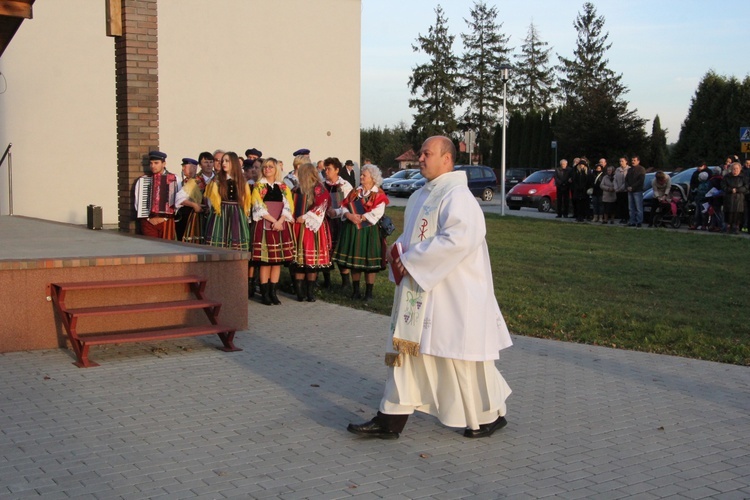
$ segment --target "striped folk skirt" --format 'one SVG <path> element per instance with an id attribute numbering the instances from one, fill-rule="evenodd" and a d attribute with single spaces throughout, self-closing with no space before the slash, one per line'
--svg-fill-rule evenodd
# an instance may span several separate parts
<path id="1" fill-rule="evenodd" d="M 324 220 L 317 232 L 313 232 L 303 223 L 295 223 L 296 245 L 295 263 L 300 273 L 304 269 L 313 271 L 316 270 L 331 268 L 331 238 L 328 221 Z"/>
<path id="2" fill-rule="evenodd" d="M 205 218 L 204 213 L 200 213 L 193 211 L 191 211 L 186 221 L 185 230 L 182 241 L 188 243 L 202 244 L 205 242 L 204 229 L 204 224 Z"/>
<path id="3" fill-rule="evenodd" d="M 228 202 L 222 201 L 221 206 L 221 214 L 211 211 L 208 217 L 206 224 L 205 233 L 206 243 L 212 246 L 226 248 L 243 251 L 248 251 L 250 247 L 250 233 L 247 219 L 242 209 L 237 202 Z"/>
<path id="4" fill-rule="evenodd" d="M 355 224 L 348 221 L 344 221 L 339 238 L 338 244 L 333 256 L 333 261 L 338 263 L 342 267 L 349 268 L 356 271 L 377 272 L 385 269 L 385 243 L 380 236 L 379 228 L 377 224 L 358 229 Z"/>
<path id="5" fill-rule="evenodd" d="M 252 254 L 251 261 L 257 265 L 278 265 L 288 263 L 293 261 L 295 254 L 295 238 L 293 232 L 292 223 L 286 222 L 282 231 L 274 231 L 264 220 L 260 220 L 255 223 L 252 241 Z"/>

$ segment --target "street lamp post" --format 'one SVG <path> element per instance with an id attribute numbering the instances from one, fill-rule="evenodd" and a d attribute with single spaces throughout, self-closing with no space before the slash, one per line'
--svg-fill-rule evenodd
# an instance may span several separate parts
<path id="1" fill-rule="evenodd" d="M 503 117 L 502 138 L 501 161 L 501 216 L 505 216 L 506 198 L 506 148 L 506 130 L 508 118 L 507 115 L 506 99 L 507 83 L 510 77 L 510 73 L 511 65 L 504 63 L 500 66 L 501 74 L 501 79 L 503 83 Z"/>

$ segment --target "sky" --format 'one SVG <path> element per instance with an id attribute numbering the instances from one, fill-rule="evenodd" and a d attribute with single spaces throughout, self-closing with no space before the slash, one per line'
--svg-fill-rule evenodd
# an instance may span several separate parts
<path id="1" fill-rule="evenodd" d="M 659 115 L 662 128 L 667 129 L 668 142 L 676 142 L 698 84 L 708 70 L 742 79 L 750 73 L 746 19 L 749 15 L 747 4 L 738 0 L 594 0 L 597 14 L 605 18 L 604 31 L 609 33 L 610 48 L 606 55 L 611 70 L 620 75 L 629 92 L 623 96 L 640 117 L 647 120 L 646 130 L 650 135 L 653 117 Z M 436 19 L 435 8 L 440 3 L 448 22 L 449 34 L 455 35 L 454 50 L 458 56 L 464 51 L 459 33 L 468 32 L 465 19 L 469 18 L 475 0 L 362 0 L 361 123 L 363 127 L 392 127 L 402 121 L 411 126 L 413 110 L 408 106 L 409 97 L 408 80 L 415 66 L 428 61 L 425 55 L 412 49 L 418 35 L 426 35 Z M 496 6 L 501 30 L 510 37 L 509 45 L 518 54 L 531 22 L 535 25 L 542 41 L 549 42 L 551 64 L 558 64 L 557 54 L 572 59 L 577 35 L 573 23 L 582 9 L 584 0 L 486 0 L 486 4 Z"/>

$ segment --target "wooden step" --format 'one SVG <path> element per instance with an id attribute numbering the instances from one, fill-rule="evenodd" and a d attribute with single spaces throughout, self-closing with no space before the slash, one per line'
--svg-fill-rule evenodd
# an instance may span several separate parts
<path id="1" fill-rule="evenodd" d="M 77 308 L 61 308 L 61 310 L 75 317 L 95 316 L 134 313 L 164 311 L 171 310 L 181 310 L 211 308 L 220 306 L 221 302 L 210 300 L 189 299 L 185 300 L 163 302 L 120 305 Z"/>
<path id="2" fill-rule="evenodd" d="M 185 283 L 189 284 L 206 282 L 207 280 L 203 277 L 191 275 L 191 276 L 162 277 L 121 280 L 72 282 L 52 283 L 51 285 L 61 290 L 69 291 L 74 290 L 100 289 L 109 288 L 147 286 L 175 284 L 180 284 Z"/>
<path id="3" fill-rule="evenodd" d="M 234 333 L 235 329 L 225 325 L 206 325 L 202 326 L 188 326 L 165 329 L 145 330 L 133 332 L 119 333 L 108 333 L 84 335 L 79 335 L 80 341 L 86 345 L 99 345 L 143 341 L 175 339 L 192 336 L 196 336 L 225 333 Z"/>

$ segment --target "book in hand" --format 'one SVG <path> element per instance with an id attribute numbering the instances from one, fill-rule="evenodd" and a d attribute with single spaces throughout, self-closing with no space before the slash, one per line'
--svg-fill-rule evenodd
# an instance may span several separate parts
<path id="1" fill-rule="evenodd" d="M 351 214 L 358 215 L 363 215 L 367 213 L 362 202 L 361 198 L 354 198 L 347 206 Z M 355 224 L 359 230 L 372 225 L 368 220 L 364 219 L 360 222 Z"/>
<path id="2" fill-rule="evenodd" d="M 394 265 L 395 261 L 399 260 L 403 252 L 402 246 L 400 242 L 397 242 L 391 246 L 391 269 L 396 285 L 400 284 L 404 276 L 399 269 L 398 266 Z"/>
<path id="3" fill-rule="evenodd" d="M 267 201 L 265 202 L 268 213 L 277 220 L 280 220 L 283 210 L 283 202 L 279 201 L 278 202 L 272 201 Z M 264 230 L 273 230 L 273 223 L 263 218 Z"/>

